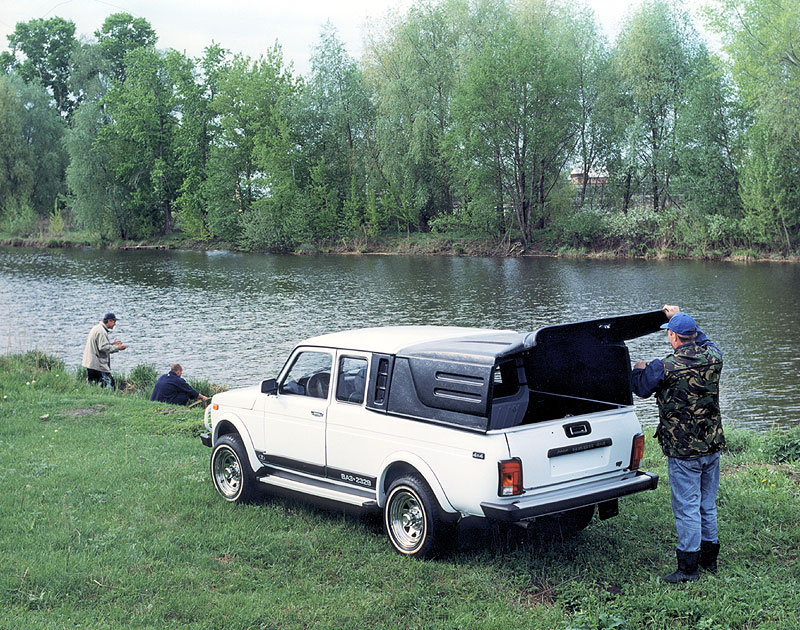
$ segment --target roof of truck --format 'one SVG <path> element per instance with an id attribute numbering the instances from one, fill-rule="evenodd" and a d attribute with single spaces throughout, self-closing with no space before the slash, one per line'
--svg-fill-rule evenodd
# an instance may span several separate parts
<path id="1" fill-rule="evenodd" d="M 524 335 L 515 331 L 451 326 L 390 326 L 350 330 L 320 335 L 303 341 L 300 345 L 307 346 L 317 346 L 404 356 L 424 356 L 430 358 L 456 358 L 463 360 L 484 358 L 493 359 L 513 344 L 518 343 Z"/>

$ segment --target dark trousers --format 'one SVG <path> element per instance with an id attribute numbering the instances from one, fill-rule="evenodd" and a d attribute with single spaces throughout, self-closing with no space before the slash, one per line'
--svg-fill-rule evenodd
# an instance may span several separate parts
<path id="1" fill-rule="evenodd" d="M 87 367 L 88 377 L 88 382 L 91 383 L 98 384 L 102 387 L 108 386 L 113 390 L 115 390 L 115 380 L 110 372 L 104 372 L 88 368 Z"/>

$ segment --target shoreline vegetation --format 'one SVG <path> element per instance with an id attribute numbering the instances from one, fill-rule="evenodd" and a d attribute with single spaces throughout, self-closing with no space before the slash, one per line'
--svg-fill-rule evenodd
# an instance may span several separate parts
<path id="1" fill-rule="evenodd" d="M 361 58 L 351 56 L 332 22 L 321 26 L 308 74 L 296 73 L 278 41 L 255 58 L 213 42 L 197 57 L 158 46 L 158 33 L 146 19 L 122 12 L 108 15 L 92 35 L 80 34 L 72 21 L 55 16 L 16 23 L 0 61 L 0 237 L 12 242 L 74 243 L 70 234 L 83 229 L 91 245 L 144 248 L 173 245 L 175 232 L 197 246 L 275 253 L 403 253 L 469 255 L 541 255 L 742 260 L 797 260 L 800 255 L 800 98 L 800 61 L 796 55 L 797 2 L 712 0 L 701 17 L 668 0 L 643 0 L 630 7 L 613 42 L 607 38 L 591 9 L 561 0 L 421 0 L 366 25 Z M 720 54 L 698 27 L 700 18 L 724 49 Z"/>
<path id="2" fill-rule="evenodd" d="M 208 476 L 208 451 L 196 437 L 202 426 L 202 411 L 149 402 L 145 384 L 153 374 L 144 366 L 120 377 L 130 395 L 91 386 L 57 358 L 34 351 L 0 357 L 0 468 L 5 490 L 0 497 L 0 552 L 6 561 L 0 576 L 0 626 L 27 629 L 71 627 L 234 628 L 464 628 L 515 627 L 548 630 L 631 630 L 639 628 L 780 629 L 795 627 L 800 602 L 798 548 L 800 541 L 800 430 L 756 432 L 729 428 L 718 501 L 722 547 L 718 574 L 702 573 L 700 581 L 672 587 L 657 579 L 674 567 L 674 530 L 665 460 L 649 435 L 642 467 L 662 475 L 658 489 L 621 500 L 619 516 L 594 523 L 570 539 L 548 529 L 459 528 L 456 548 L 436 562 L 409 561 L 388 549 L 377 518 L 329 508 L 323 510 L 291 497 L 268 494 L 254 505 L 228 505 L 215 492 Z"/>
<path id="3" fill-rule="evenodd" d="M 354 254 L 489 257 L 523 257 L 534 256 L 597 259 L 710 260 L 737 262 L 800 262 L 800 253 L 754 249 L 708 249 L 688 246 L 668 247 L 650 247 L 634 244 L 620 245 L 611 249 L 600 244 L 577 246 L 568 244 L 554 245 L 536 242 L 525 248 L 521 241 L 507 238 L 497 239 L 457 233 L 413 233 L 408 235 L 390 235 L 384 238 L 351 242 L 346 241 L 318 244 L 304 244 L 284 253 L 298 255 Z M 66 233 L 57 237 L 43 232 L 36 236 L 24 238 L 0 233 L 0 246 L 46 249 L 59 248 L 86 248 L 120 250 L 192 250 L 196 251 L 219 250 L 254 253 L 270 253 L 242 248 L 220 240 L 198 240 L 181 233 L 175 233 L 157 238 L 138 240 L 106 240 L 84 232 Z"/>

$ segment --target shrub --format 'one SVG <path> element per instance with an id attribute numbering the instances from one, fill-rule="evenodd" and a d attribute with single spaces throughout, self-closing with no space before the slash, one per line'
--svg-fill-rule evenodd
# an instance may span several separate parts
<path id="1" fill-rule="evenodd" d="M 790 462 L 800 460 L 800 427 L 796 427 L 786 431 L 775 431 L 767 435 L 766 440 L 766 446 L 765 450 L 772 460 L 778 462 Z"/>
<path id="2" fill-rule="evenodd" d="M 122 391 L 127 391 L 142 395 L 149 394 L 158 378 L 158 373 L 155 367 L 149 364 L 138 364 L 127 376 L 123 375 L 116 377 L 117 383 L 117 388 Z"/>

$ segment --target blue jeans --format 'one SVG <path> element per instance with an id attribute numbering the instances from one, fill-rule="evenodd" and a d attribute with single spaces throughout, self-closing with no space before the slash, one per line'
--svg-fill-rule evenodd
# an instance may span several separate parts
<path id="1" fill-rule="evenodd" d="M 668 457 L 668 471 L 671 490 L 671 503 L 676 522 L 678 541 L 677 550 L 689 552 L 699 551 L 701 540 L 717 543 L 717 516 L 716 497 L 719 485 L 720 463 L 720 452 L 693 458 L 680 458 Z"/>

